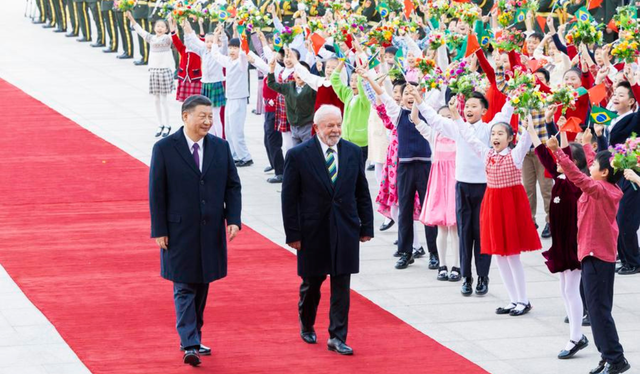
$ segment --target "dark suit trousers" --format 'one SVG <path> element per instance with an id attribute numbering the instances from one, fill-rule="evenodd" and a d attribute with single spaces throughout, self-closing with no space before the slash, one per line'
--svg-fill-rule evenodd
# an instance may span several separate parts
<path id="1" fill-rule="evenodd" d="M 368 146 L 364 146 L 366 147 L 360 147 L 362 152 L 362 159 L 361 163 L 362 163 L 364 169 L 366 170 L 366 161 L 368 158 Z"/>
<path id="2" fill-rule="evenodd" d="M 611 313 L 613 304 L 615 269 L 615 263 L 605 262 L 595 257 L 587 256 L 582 261 L 582 277 L 591 323 L 591 327 L 594 337 L 595 344 L 603 359 L 612 364 L 619 363 L 624 358 L 622 345 L 620 345 L 617 330 Z"/>
<path id="3" fill-rule="evenodd" d="M 270 164 L 274 169 L 276 175 L 283 175 L 284 163 L 284 159 L 282 151 L 282 136 L 281 132 L 275 130 L 275 112 L 268 112 L 264 111 L 264 143 Z"/>
<path id="4" fill-rule="evenodd" d="M 475 257 L 476 272 L 478 276 L 488 276 L 491 262 L 491 255 L 481 254 L 480 239 L 480 210 L 482 201 L 486 188 L 486 184 L 475 184 L 460 182 L 456 182 L 456 214 L 459 239 L 461 266 L 462 277 L 472 277 L 472 267 L 471 263 L 472 257 Z"/>
<path id="5" fill-rule="evenodd" d="M 402 253 L 412 253 L 412 245 L 414 237 L 414 221 L 413 217 L 415 193 L 417 192 L 421 203 L 424 202 L 431 165 L 431 162 L 412 162 L 402 163 L 398 163 L 397 174 L 397 184 L 399 211 L 398 224 L 398 251 Z M 437 227 L 428 226 L 424 226 L 428 249 L 429 253 L 437 254 Z"/>
<path id="6" fill-rule="evenodd" d="M 337 338 L 343 342 L 346 342 L 348 329 L 348 319 L 350 304 L 350 274 L 342 275 L 330 276 L 331 288 L 329 333 L 331 338 Z M 321 295 L 320 289 L 327 276 L 317 276 L 313 277 L 304 277 L 300 289 L 299 314 L 302 331 L 307 332 L 315 331 L 314 328 L 318 307 Z"/>
<path id="7" fill-rule="evenodd" d="M 177 321 L 176 327 L 181 341 L 181 345 L 187 349 L 193 348 L 198 349 L 201 343 L 201 331 L 203 324 L 203 314 L 206 304 L 209 287 L 208 283 L 193 284 L 187 283 L 178 283 L 174 282 L 174 299 Z"/>
<path id="8" fill-rule="evenodd" d="M 622 264 L 634 267 L 640 267 L 640 252 L 638 246 L 638 241 L 637 232 L 640 225 L 640 190 L 636 191 L 627 180 L 623 180 L 620 185 L 624 192 L 624 194 L 620 202 L 617 217 L 617 222 L 619 227 L 618 246 L 618 252 Z"/>

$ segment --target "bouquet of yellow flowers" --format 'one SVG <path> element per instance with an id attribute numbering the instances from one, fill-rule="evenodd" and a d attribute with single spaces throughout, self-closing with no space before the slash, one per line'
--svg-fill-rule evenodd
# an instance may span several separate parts
<path id="1" fill-rule="evenodd" d="M 315 31 L 325 30 L 325 27 L 323 23 L 320 19 L 316 20 L 309 20 L 308 23 L 309 28 L 312 33 L 317 32 Z"/>
<path id="2" fill-rule="evenodd" d="M 601 24 L 593 23 L 589 21 L 582 21 L 578 20 L 575 27 L 569 32 L 566 38 L 568 42 L 576 45 L 581 43 L 586 45 L 597 44 L 602 42 L 603 35 L 602 31 L 603 25 Z"/>
<path id="3" fill-rule="evenodd" d="M 136 0 L 115 0 L 114 4 L 114 8 L 119 11 L 124 12 L 133 10 L 136 5 Z"/>
<path id="4" fill-rule="evenodd" d="M 532 110 L 542 110 L 547 102 L 546 94 L 540 91 L 538 85 L 532 89 L 525 86 L 523 86 L 513 90 L 509 96 L 509 101 L 514 108 L 514 112 L 518 114 L 523 118 L 530 114 Z"/>
<path id="5" fill-rule="evenodd" d="M 635 62 L 640 55 L 638 48 L 639 44 L 638 41 L 632 40 L 622 40 L 615 44 L 611 51 L 611 55 L 627 63 L 631 63 Z"/>
<path id="6" fill-rule="evenodd" d="M 428 36 L 428 43 L 429 49 L 433 50 L 437 50 L 438 48 L 446 43 L 446 37 L 444 33 L 440 31 L 436 30 L 432 30 Z"/>
<path id="7" fill-rule="evenodd" d="M 525 39 L 524 35 L 519 31 L 512 28 L 503 30 L 501 34 L 496 35 L 495 39 L 492 43 L 494 47 L 500 50 L 508 52 L 521 48 L 524 43 Z"/>
<path id="8" fill-rule="evenodd" d="M 637 26 L 637 21 L 635 17 L 636 15 L 636 6 L 632 5 L 619 7 L 616 10 L 617 13 L 613 16 L 614 24 L 621 30 L 626 30 L 633 27 Z"/>
<path id="9" fill-rule="evenodd" d="M 612 155 L 610 161 L 615 172 L 623 171 L 626 169 L 630 169 L 640 173 L 640 140 L 637 139 L 636 133 L 632 133 L 632 136 L 626 140 L 624 144 L 618 144 L 614 147 L 610 147 L 609 150 Z M 632 181 L 632 187 L 637 191 L 637 186 Z"/>
<path id="10" fill-rule="evenodd" d="M 303 33 L 303 31 L 300 25 L 296 25 L 292 27 L 285 26 L 281 33 L 280 32 L 280 37 L 283 45 L 286 46 L 290 45 L 293 41 L 297 35 L 299 35 Z"/>
<path id="11" fill-rule="evenodd" d="M 442 15 L 449 15 L 451 11 L 451 5 L 449 0 L 431 0 L 428 5 L 429 11 L 430 9 L 431 16 L 437 18 L 439 21 Z"/>
<path id="12" fill-rule="evenodd" d="M 420 71 L 422 75 L 430 74 L 435 70 L 436 66 L 436 65 L 435 61 L 431 59 L 421 58 L 417 58 L 416 61 L 416 65 L 417 67 Z"/>
<path id="13" fill-rule="evenodd" d="M 424 76 L 419 86 L 425 91 L 429 91 L 435 89 L 439 89 L 446 84 L 446 80 L 442 73 L 441 69 L 439 67 L 435 67 L 435 68 L 432 72 L 425 75 Z"/>
<path id="14" fill-rule="evenodd" d="M 456 15 L 464 22 L 470 25 L 474 24 L 476 20 L 480 19 L 482 16 L 482 11 L 476 4 L 470 3 L 453 3 L 457 5 L 455 9 Z"/>
<path id="15" fill-rule="evenodd" d="M 393 27 L 385 25 L 386 26 L 379 26 L 370 30 L 368 34 L 368 38 L 367 45 L 380 45 L 386 48 L 392 45 L 392 41 L 395 29 Z"/>

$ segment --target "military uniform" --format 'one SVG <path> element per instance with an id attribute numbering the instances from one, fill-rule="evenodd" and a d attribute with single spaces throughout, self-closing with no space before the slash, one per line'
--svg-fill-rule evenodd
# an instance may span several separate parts
<path id="1" fill-rule="evenodd" d="M 56 28 L 55 32 L 66 32 L 67 28 L 67 14 L 66 10 L 67 0 L 51 0 L 53 7 L 53 13 L 56 19 Z"/>
<path id="2" fill-rule="evenodd" d="M 308 11 L 308 15 L 312 17 L 320 17 L 324 16 L 326 12 L 326 8 L 324 5 L 324 3 L 319 1 L 320 0 L 316 0 L 312 2 Z"/>
<path id="3" fill-rule="evenodd" d="M 377 2 L 374 0 L 360 0 L 358 8 L 356 12 L 359 15 L 366 17 L 367 21 L 370 25 L 375 25 L 381 21 L 381 16 L 377 10 Z M 369 2 L 368 7 L 365 3 Z"/>
<path id="4" fill-rule="evenodd" d="M 80 25 L 79 20 L 79 0 L 67 0 L 68 17 L 70 22 L 71 30 L 66 36 L 69 37 L 77 37 L 79 34 Z"/>
<path id="5" fill-rule="evenodd" d="M 148 1 L 144 0 L 139 0 L 131 13 L 136 22 L 140 25 L 142 29 L 148 32 L 151 32 L 151 26 L 148 19 L 149 14 L 149 10 Z M 135 62 L 136 65 L 147 65 L 148 61 L 149 53 L 149 44 L 138 34 L 138 45 L 141 59 Z"/>
<path id="6" fill-rule="evenodd" d="M 50 0 L 36 0 L 36 4 L 39 12 L 39 17 L 32 22 L 39 24 L 46 24 L 42 26 L 47 27 L 51 25 L 55 16 L 52 11 L 51 6 Z"/>
<path id="7" fill-rule="evenodd" d="M 123 12 L 116 9 L 114 10 L 117 22 L 119 32 L 122 40 L 124 51 L 122 55 L 117 56 L 117 58 L 122 59 L 126 59 L 133 58 L 133 38 L 131 30 L 131 24 L 128 18 L 125 17 Z"/>
<path id="8" fill-rule="evenodd" d="M 298 10 L 297 6 L 297 2 L 289 0 L 282 0 L 280 3 L 280 10 L 279 14 L 282 22 L 285 26 L 293 26 L 294 22 L 294 15 Z"/>
<path id="9" fill-rule="evenodd" d="M 101 17 L 103 21 L 105 31 L 109 36 L 109 42 L 108 47 L 103 51 L 106 53 L 110 53 L 117 52 L 118 48 L 118 37 L 117 22 L 115 13 L 113 9 L 114 4 L 114 0 L 101 0 L 100 3 Z"/>
<path id="10" fill-rule="evenodd" d="M 77 8 L 78 20 L 83 37 L 77 40 L 83 42 L 88 42 L 92 40 L 92 34 L 91 36 L 92 29 L 91 27 L 87 1 L 81 0 L 71 0 L 77 2 Z"/>
<path id="11" fill-rule="evenodd" d="M 97 37 L 96 38 L 96 42 L 90 46 L 95 48 L 100 47 L 104 47 L 106 43 L 106 34 L 105 25 L 102 17 L 101 4 L 101 0 L 86 0 L 85 2 L 87 7 L 91 14 L 93 21 L 96 26 Z M 86 23 L 90 31 L 91 30 L 91 26 L 89 22 Z"/>

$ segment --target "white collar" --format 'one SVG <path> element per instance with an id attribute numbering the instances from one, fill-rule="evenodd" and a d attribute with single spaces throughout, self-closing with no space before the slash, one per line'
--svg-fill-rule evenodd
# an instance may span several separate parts
<path id="1" fill-rule="evenodd" d="M 331 146 L 331 147 L 324 143 L 320 137 L 318 137 L 318 140 L 321 146 L 322 152 L 325 157 L 328 149 L 332 149 L 337 156 L 338 153 L 338 149 L 337 145 L 339 144 L 339 140 L 338 142 L 335 146 Z"/>
<path id="2" fill-rule="evenodd" d="M 187 135 L 185 130 L 183 128 L 183 133 L 187 141 L 190 152 L 193 152 L 193 146 L 194 144 L 198 144 L 199 145 L 199 149 L 202 153 L 203 149 L 203 142 L 204 138 L 201 139 L 197 142 L 195 142 Z"/>

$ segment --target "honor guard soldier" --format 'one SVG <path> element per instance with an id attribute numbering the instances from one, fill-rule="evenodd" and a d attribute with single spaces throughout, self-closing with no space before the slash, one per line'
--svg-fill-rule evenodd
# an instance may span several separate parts
<path id="1" fill-rule="evenodd" d="M 66 32 L 67 28 L 67 17 L 66 8 L 67 0 L 51 0 L 53 8 L 53 12 L 56 19 L 57 20 L 56 25 L 56 30 L 53 32 L 60 33 Z"/>
<path id="2" fill-rule="evenodd" d="M 96 26 L 97 37 L 95 43 L 91 44 L 91 47 L 98 48 L 105 47 L 106 43 L 106 37 L 105 24 L 103 21 L 101 7 L 101 1 L 97 0 L 86 0 L 87 7 L 91 14 L 93 21 Z M 90 30 L 90 23 L 89 28 Z"/>
<path id="3" fill-rule="evenodd" d="M 152 32 L 150 24 L 148 19 L 149 13 L 149 8 L 147 0 L 138 0 L 136 5 L 132 11 L 133 18 L 142 28 L 144 30 L 150 33 Z M 141 58 L 140 60 L 134 62 L 135 65 L 139 66 L 148 65 L 149 49 L 149 45 L 142 37 L 138 35 L 138 45 Z"/>
<path id="4" fill-rule="evenodd" d="M 274 5 L 276 14 L 280 14 L 279 3 L 279 1 L 275 0 L 257 0 L 257 6 L 261 14 L 265 14 L 265 15 L 269 13 L 268 9 L 270 5 Z M 261 28 L 262 32 L 266 34 L 269 34 L 274 32 L 273 24 L 266 27 Z"/>
<path id="5" fill-rule="evenodd" d="M 114 0 L 103 0 L 99 2 L 102 14 L 102 18 L 106 32 L 109 36 L 109 43 L 107 47 L 102 51 L 105 53 L 116 53 L 118 50 L 118 33 L 116 16 L 113 8 L 114 4 Z"/>
<path id="6" fill-rule="evenodd" d="M 278 13 L 283 24 L 290 27 L 294 25 L 294 15 L 298 10 L 298 3 L 290 0 L 282 0 L 280 4 L 280 8 Z"/>
<path id="7" fill-rule="evenodd" d="M 117 56 L 118 59 L 129 59 L 133 58 L 133 37 L 131 31 L 131 25 L 129 19 L 125 17 L 123 12 L 117 9 L 114 9 L 115 14 L 117 22 L 118 29 L 122 40 L 124 51 L 122 55 Z"/>
<path id="8" fill-rule="evenodd" d="M 87 1 L 79 0 L 71 0 L 77 2 L 78 16 L 78 20 L 80 27 L 83 36 L 76 41 L 81 42 L 90 42 L 92 39 L 91 31 L 92 32 L 88 10 L 88 6 Z"/>
<path id="9" fill-rule="evenodd" d="M 80 26 L 79 21 L 79 11 L 78 0 L 67 0 L 67 12 L 71 27 L 71 31 L 64 36 L 69 37 L 77 37 L 79 34 L 79 30 Z"/>

